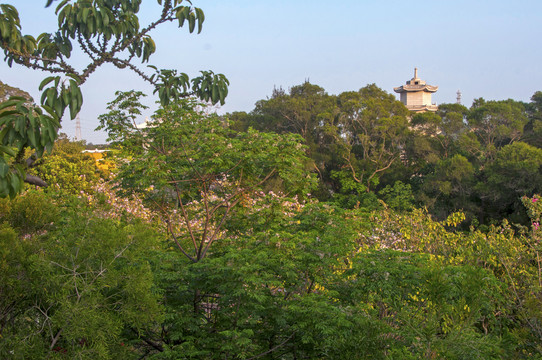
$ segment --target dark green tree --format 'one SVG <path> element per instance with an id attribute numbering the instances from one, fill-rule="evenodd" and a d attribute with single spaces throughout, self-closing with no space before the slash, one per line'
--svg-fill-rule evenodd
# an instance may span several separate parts
<path id="1" fill-rule="evenodd" d="M 525 129 L 525 142 L 542 149 L 542 91 L 537 91 L 531 98 L 531 103 L 528 104 L 528 112 L 529 122 Z"/>
<path id="2" fill-rule="evenodd" d="M 487 157 L 492 158 L 495 154 L 498 148 L 516 141 L 520 140 L 523 134 L 525 126 L 528 120 L 524 103 L 515 101 L 510 99 L 502 101 L 486 101 L 482 99 L 477 99 L 471 108 L 468 118 L 468 124 L 472 131 L 478 136 L 479 140 L 485 151 Z"/>
<path id="3" fill-rule="evenodd" d="M 507 218 L 515 222 L 527 223 L 527 216 L 521 201 L 522 197 L 542 192 L 542 150 L 522 142 L 516 142 L 505 146 L 496 153 L 495 160 L 482 171 L 481 180 L 477 186 L 480 196 L 485 202 L 483 217 L 492 219 Z"/>
<path id="4" fill-rule="evenodd" d="M 471 197 L 474 192 L 474 187 L 476 183 L 475 173 L 475 169 L 468 159 L 460 154 L 456 154 L 449 158 L 438 161 L 435 165 L 433 171 L 424 177 L 424 182 L 418 195 L 419 200 L 439 219 L 446 219 L 449 215 L 455 211 L 461 210 L 467 213 L 471 218 L 475 206 Z"/>
<path id="5" fill-rule="evenodd" d="M 338 98 L 340 111 L 340 125 L 336 125 L 341 130 L 336 133 L 335 141 L 340 144 L 339 148 L 342 168 L 336 171 L 338 178 L 351 179 L 360 186 L 359 190 L 368 192 L 378 184 L 380 176 L 395 163 L 399 162 L 409 134 L 408 111 L 402 103 L 396 100 L 394 96 L 371 84 L 361 89 L 357 92 L 348 92 L 340 94 Z M 338 173 L 346 173 L 347 177 L 338 175 Z"/>

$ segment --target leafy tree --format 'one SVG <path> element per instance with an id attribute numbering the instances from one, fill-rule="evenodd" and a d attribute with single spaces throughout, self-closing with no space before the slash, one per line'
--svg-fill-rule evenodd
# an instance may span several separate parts
<path id="1" fill-rule="evenodd" d="M 525 136 L 525 142 L 542 149 L 542 91 L 537 91 L 531 98 L 531 103 L 528 104 L 528 110 L 529 122 L 526 127 Z"/>
<path id="2" fill-rule="evenodd" d="M 335 139 L 340 145 L 340 151 L 343 167 L 342 172 L 349 172 L 352 179 L 357 183 L 363 186 L 365 191 L 369 192 L 373 187 L 379 183 L 379 176 L 395 163 L 399 161 L 409 132 L 407 119 L 408 111 L 393 95 L 389 94 L 372 84 L 363 88 L 358 92 L 343 93 L 339 95 L 339 106 L 341 110 L 340 130 Z"/>
<path id="3" fill-rule="evenodd" d="M 496 149 L 520 139 L 523 134 L 524 128 L 528 120 L 525 111 L 525 104 L 511 100 L 499 101 L 486 101 L 482 99 L 479 102 L 475 101 L 471 108 L 468 120 L 469 125 L 479 138 L 481 143 L 484 147 L 487 154 L 491 157 L 495 154 Z"/>
<path id="4" fill-rule="evenodd" d="M 414 196 L 410 184 L 405 184 L 400 181 L 396 181 L 393 187 L 387 185 L 386 187 L 379 191 L 379 195 L 381 195 L 388 206 L 396 210 L 403 211 L 412 209 L 414 205 Z"/>
<path id="5" fill-rule="evenodd" d="M 467 130 L 465 120 L 468 113 L 468 109 L 460 104 L 440 104 L 437 113 L 430 112 L 418 113 L 413 116 L 411 121 L 411 125 L 420 132 L 423 137 L 438 143 L 438 148 L 439 158 L 451 156 L 454 149 L 453 146 L 459 136 Z"/>
<path id="6" fill-rule="evenodd" d="M 287 95 L 284 91 L 275 89 L 272 96 L 269 100 L 262 100 L 257 103 L 253 113 L 262 116 L 269 115 L 273 117 L 274 122 L 260 125 L 263 130 L 271 130 L 280 133 L 290 132 L 299 134 L 305 139 L 308 144 L 314 143 L 318 135 L 322 113 L 328 111 L 329 105 L 333 106 L 333 97 L 327 95 L 322 87 L 310 83 L 307 81 L 302 84 L 292 87 Z"/>
<path id="7" fill-rule="evenodd" d="M 542 149 L 536 148 L 520 141 L 505 146 L 497 152 L 495 161 L 488 166 L 482 173 L 484 181 L 478 184 L 480 195 L 490 206 L 486 208 L 487 216 L 491 218 L 507 217 L 512 216 L 512 221 L 525 223 L 527 219 L 520 200 L 524 196 L 531 196 L 532 194 L 541 192 L 542 176 Z"/>
<path id="8" fill-rule="evenodd" d="M 10 211 L 8 222 L 0 226 L 0 257 L 1 261 L 0 282 L 0 357 L 5 358 L 71 358 L 92 359 L 131 358 L 133 354 L 131 341 L 137 338 L 137 333 L 160 317 L 160 310 L 154 290 L 150 262 L 153 257 L 152 250 L 158 246 L 157 238 L 149 225 L 136 220 L 129 222 L 95 216 L 97 209 L 80 199 L 64 196 L 62 205 L 49 195 L 36 191 L 25 193 L 8 204 Z M 42 216 L 35 216 L 37 211 L 42 211 Z"/>
<path id="9" fill-rule="evenodd" d="M 338 111 L 335 96 L 327 94 L 323 88 L 307 81 L 302 84 L 290 88 L 288 92 L 281 88 L 275 88 L 270 98 L 258 101 L 253 111 L 247 116 L 239 116 L 242 114 L 232 114 L 233 126 L 238 129 L 245 130 L 251 126 L 258 130 L 282 133 L 296 133 L 302 136 L 308 148 L 307 155 L 312 159 L 306 166 L 315 170 L 320 177 L 319 188 L 316 192 L 319 198 L 329 198 L 331 180 L 330 173 L 337 158 L 333 139 L 335 128 L 338 118 Z"/>
<path id="10" fill-rule="evenodd" d="M 13 87 L 0 81 L 0 103 L 1 103 L 8 100 L 9 98 L 14 96 L 27 98 L 29 102 L 33 101 L 32 97 L 26 92 L 20 89 L 16 88 Z"/>
<path id="11" fill-rule="evenodd" d="M 284 215 L 283 199 L 271 196 L 248 214 L 247 226 L 239 236 L 226 238 L 215 246 L 213 253 L 198 263 L 187 266 L 172 261 L 164 270 L 170 316 L 164 324 L 166 331 L 148 337 L 160 340 L 164 350 L 156 358 L 172 358 L 183 356 L 214 359 L 225 358 L 270 358 L 317 357 L 342 358 L 344 349 L 353 355 L 358 348 L 362 353 L 369 353 L 379 346 L 371 342 L 379 343 L 377 325 L 358 317 L 356 312 L 345 311 L 333 304 L 329 297 L 333 296 L 326 288 L 333 272 L 344 267 L 344 257 L 353 250 L 353 231 L 341 217 L 344 213 L 338 209 L 316 205 L 294 213 L 293 217 Z M 193 303 L 205 299 L 198 307 Z M 370 338 L 363 340 L 363 334 Z"/>
<path id="12" fill-rule="evenodd" d="M 124 93 L 108 105 L 111 112 L 100 117 L 102 127 L 107 129 L 112 140 L 121 147 L 130 161 L 120 168 L 119 177 L 120 186 L 127 193 L 138 193 L 156 210 L 168 227 L 169 234 L 181 252 L 193 262 L 197 262 L 207 255 L 213 243 L 223 236 L 224 228 L 232 214 L 247 197 L 266 189 L 265 186 L 272 183 L 274 188 L 282 188 L 284 192 L 304 196 L 314 183 L 304 170 L 304 148 L 301 137 L 292 134 L 282 135 L 252 131 L 238 133 L 231 130 L 217 116 L 208 116 L 195 109 L 197 103 L 190 101 L 176 103 L 157 112 L 152 123 L 143 129 L 138 129 L 129 120 L 138 110 L 137 98 L 142 94 Z"/>
<path id="13" fill-rule="evenodd" d="M 81 108 L 83 100 L 80 88 L 97 68 L 105 64 L 111 64 L 120 69 L 129 69 L 154 86 L 161 103 L 165 105 L 172 100 L 194 95 L 206 101 L 223 103 L 227 93 L 228 80 L 221 74 L 216 75 L 210 71 L 202 71 L 201 75 L 190 80 L 187 74 L 171 70 L 160 70 L 150 65 L 156 72 L 150 76 L 133 63 L 136 59 L 146 63 L 157 48 L 149 33 L 159 25 L 170 22 L 178 22 L 179 28 L 186 24 L 190 32 L 201 31 L 204 18 L 204 12 L 187 1 L 185 6 L 182 0 L 157 0 L 162 9 L 159 17 L 144 27 L 140 27 L 138 15 L 142 1 L 123 0 L 119 1 L 101 0 L 66 0 L 59 3 L 55 11 L 58 17 L 58 30 L 52 33 L 43 33 L 36 37 L 23 35 L 17 10 L 13 5 L 0 5 L 0 46 L 4 51 L 5 59 L 9 66 L 15 64 L 54 74 L 42 81 L 39 88 L 42 92 L 41 107 L 27 104 L 25 98 L 13 97 L 0 105 L 0 109 L 13 109 L 0 112 L 0 196 L 13 196 L 21 190 L 23 180 L 33 181 L 25 177 L 24 148 L 29 147 L 35 150 L 38 158 L 46 150 L 50 151 L 56 138 L 64 112 L 69 108 L 70 116 L 73 120 Z M 75 47 L 79 47 L 82 54 L 88 57 L 89 63 L 80 70 L 69 62 Z M 54 0 L 47 0 L 46 8 L 50 6 Z"/>
<path id="14" fill-rule="evenodd" d="M 45 155 L 34 163 L 30 172 L 51 185 L 55 190 L 59 190 L 63 193 L 77 195 L 82 192 L 87 193 L 92 192 L 92 188 L 96 185 L 101 175 L 93 159 L 88 155 L 82 152 L 85 148 L 83 144 L 79 142 L 72 142 L 62 133 L 59 138 L 56 140 L 51 153 Z"/>
<path id="15" fill-rule="evenodd" d="M 471 217 L 473 208 L 471 197 L 474 190 L 475 180 L 475 169 L 468 159 L 458 153 L 452 157 L 439 161 L 432 172 L 425 177 L 419 198 L 439 219 L 445 219 L 454 211 L 461 210 L 468 212 Z"/>
<path id="16" fill-rule="evenodd" d="M 388 344 L 387 358 L 402 359 L 461 359 L 473 357 L 478 359 L 493 358 L 506 358 L 505 343 L 500 336 L 499 326 L 503 320 L 494 315 L 504 303 L 502 285 L 491 272 L 471 266 L 463 266 L 443 265 L 438 259 L 427 255 L 391 251 L 387 250 L 360 254 L 351 259 L 352 266 L 342 275 L 343 282 L 333 288 L 345 304 L 363 309 L 366 315 L 387 325 L 382 336 L 394 340 Z M 478 325 L 484 323 L 489 331 L 484 332 Z"/>

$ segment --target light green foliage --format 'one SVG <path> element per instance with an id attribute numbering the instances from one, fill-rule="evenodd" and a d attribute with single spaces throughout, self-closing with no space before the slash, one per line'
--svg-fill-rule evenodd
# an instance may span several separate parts
<path id="1" fill-rule="evenodd" d="M 540 279 L 539 232 L 540 206 L 538 202 L 539 196 L 529 198 L 525 197 L 523 201 L 532 219 L 532 229 L 530 234 L 516 233 L 506 221 L 500 226 L 492 226 L 486 232 L 476 231 L 472 228 L 470 232 L 450 232 L 448 228 L 459 224 L 465 217 L 461 214 L 454 214 L 443 222 L 432 221 L 425 213 L 419 210 L 400 215 L 387 210 L 374 213 L 362 230 L 361 244 L 378 249 L 387 248 L 415 253 L 419 252 L 433 255 L 440 265 L 468 266 L 478 270 L 485 269 L 495 276 L 504 287 L 497 293 L 490 295 L 491 299 L 484 299 L 492 302 L 495 308 L 487 318 L 476 325 L 478 332 L 476 336 L 482 343 L 491 339 L 479 336 L 481 330 L 485 333 L 490 329 L 494 329 L 506 341 L 500 345 L 502 351 L 512 351 L 513 355 L 502 356 L 505 357 L 529 358 L 541 352 L 539 300 Z M 452 322 L 457 323 L 459 318 L 454 315 Z M 465 304 L 472 308 L 471 302 Z M 495 346 L 494 338 L 490 342 Z M 480 280 L 476 280 L 473 284 L 477 284 Z M 442 294 L 447 292 L 442 288 Z M 404 311 L 410 310 L 405 306 Z"/>
<path id="2" fill-rule="evenodd" d="M 150 35 L 151 31 L 161 24 L 177 21 L 180 28 L 187 24 L 189 32 L 201 32 L 204 18 L 203 10 L 191 6 L 190 1 L 175 0 L 157 1 L 161 9 L 160 16 L 144 27 L 140 26 L 138 15 L 142 1 L 123 0 L 119 1 L 101 0 L 64 0 L 59 2 L 55 10 L 58 20 L 58 30 L 51 33 L 43 33 L 37 36 L 23 35 L 18 10 L 12 5 L 0 4 L 0 46 L 4 51 L 6 63 L 10 66 L 16 64 L 36 70 L 40 70 L 54 74 L 42 81 L 38 89 L 42 92 L 41 107 L 28 103 L 26 98 L 12 97 L 0 105 L 0 196 L 14 196 L 22 190 L 23 180 L 32 181 L 25 174 L 24 160 L 20 152 L 26 147 L 34 149 L 38 158 L 46 149 L 50 151 L 57 134 L 65 110 L 69 109 L 71 119 L 75 118 L 84 103 L 80 87 L 96 69 L 105 64 L 110 64 L 120 69 L 130 69 L 143 79 L 153 85 L 161 103 L 166 106 L 170 101 L 194 95 L 206 101 L 223 104 L 227 93 L 228 80 L 221 74 L 215 74 L 211 71 L 202 71 L 201 75 L 190 80 L 187 74 L 171 70 L 160 70 L 153 66 L 155 73 L 150 76 L 132 63 L 137 58 L 144 64 L 156 50 L 156 45 Z M 79 70 L 70 59 L 75 49 L 79 48 L 81 54 L 89 60 L 88 64 Z M 50 6 L 54 1 L 48 0 L 46 7 Z"/>
<path id="3" fill-rule="evenodd" d="M 379 195 L 381 195 L 386 204 L 393 209 L 400 211 L 411 210 L 414 204 L 414 196 L 410 184 L 405 184 L 400 181 L 396 181 L 393 187 L 387 186 L 383 189 L 379 191 Z"/>
<path id="4" fill-rule="evenodd" d="M 79 195 L 81 193 L 92 193 L 92 187 L 96 185 L 101 175 L 92 158 L 88 155 L 81 152 L 86 148 L 80 143 L 69 141 L 66 137 L 62 137 L 55 142 L 52 152 L 39 159 L 35 164 L 31 172 L 47 182 L 50 187 L 55 191 L 59 191 L 65 194 Z"/>
<path id="5" fill-rule="evenodd" d="M 57 207 L 42 191 L 30 190 L 25 193 L 24 196 L 10 200 L 6 199 L 0 199 L 0 222 L 7 222 L 18 231 L 22 234 L 31 234 L 47 230 L 54 222 L 58 220 L 59 212 Z"/>
<path id="6" fill-rule="evenodd" d="M 138 193 L 160 214 L 178 248 L 193 261 L 198 261 L 206 255 L 214 241 L 221 237 L 223 227 L 240 202 L 248 196 L 263 190 L 272 182 L 273 188 L 304 196 L 314 184 L 311 176 L 304 172 L 304 147 L 299 136 L 264 133 L 250 129 L 246 132 L 238 133 L 231 130 L 217 116 L 207 116 L 195 109 L 196 103 L 192 101 L 183 101 L 159 110 L 150 124 L 145 129 L 137 129 L 126 122 L 128 108 L 124 109 L 121 101 L 126 95 L 121 94 L 120 98 L 110 104 L 110 113 L 100 117 L 103 127 L 108 128 L 111 139 L 118 139 L 117 143 L 131 160 L 120 168 L 119 178 L 122 191 L 129 193 Z"/>
<path id="7" fill-rule="evenodd" d="M 23 238 L 10 226 L 17 226 L 16 222 L 2 225 L 0 231 L 2 267 L 0 286 L 1 335 L 0 342 L 0 357 L 20 359 L 33 358 L 70 358 L 93 359 L 130 358 L 132 338 L 137 338 L 138 331 L 158 318 L 160 313 L 156 295 L 153 290 L 153 280 L 149 260 L 158 243 L 150 228 L 137 222 L 130 224 L 92 217 L 93 210 L 75 199 L 69 203 L 65 197 L 63 206 L 56 206 L 57 219 L 47 227 L 27 232 Z M 24 212 L 17 203 L 28 201 L 52 201 L 42 193 L 41 199 L 26 194 L 17 198 L 16 203 L 11 209 L 11 218 L 18 219 L 17 212 Z M 33 203 L 34 208 L 43 204 Z"/>
<path id="8" fill-rule="evenodd" d="M 449 359 L 486 358 L 504 358 L 499 327 L 504 318 L 498 319 L 495 315 L 502 304 L 502 286 L 490 272 L 470 266 L 443 266 L 441 259 L 428 255 L 388 251 L 361 253 L 351 259 L 352 265 L 343 275 L 343 282 L 336 287 L 342 301 L 350 305 L 362 309 L 367 315 L 379 320 L 386 326 L 385 337 L 389 339 L 390 352 L 397 355 L 388 358 L 409 358 L 407 354 L 416 359 L 444 358 Z"/>
<path id="9" fill-rule="evenodd" d="M 533 280 L 529 282 L 524 281 L 519 283 L 517 297 L 521 296 L 521 300 L 519 308 L 520 318 L 525 328 L 518 330 L 522 344 L 528 349 L 524 352 L 528 354 L 537 353 L 542 358 L 542 300 L 540 296 L 542 289 L 542 263 L 541 259 L 542 251 L 542 247 L 541 243 L 542 237 L 542 229 L 540 225 L 542 218 L 542 202 L 540 194 L 536 194 L 531 197 L 523 197 L 522 202 L 526 209 L 531 222 L 530 237 L 527 238 L 527 245 L 537 272 Z M 533 344 L 532 347 L 527 345 Z M 528 350 L 534 351 L 532 353 Z"/>

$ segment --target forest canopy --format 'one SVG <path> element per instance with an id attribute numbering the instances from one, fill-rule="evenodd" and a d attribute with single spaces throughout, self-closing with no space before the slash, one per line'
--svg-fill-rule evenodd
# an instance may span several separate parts
<path id="1" fill-rule="evenodd" d="M 0 358 L 5 359 L 406 359 L 542 359 L 542 228 L 542 92 L 536 92 L 529 102 L 476 99 L 470 108 L 460 104 L 441 104 L 436 112 L 411 113 L 399 100 L 374 84 L 335 95 L 308 81 L 285 90 L 277 87 L 251 111 L 219 115 L 208 111 L 207 104 L 224 101 L 228 82 L 224 76 L 206 72 L 190 81 L 186 74 L 156 69 L 153 75 L 142 73 L 130 60 L 148 61 L 155 48 L 148 32 L 164 22 L 174 21 L 190 31 L 201 30 L 203 11 L 184 0 L 157 0 L 163 11 L 159 20 L 140 28 L 137 17 L 141 1 L 115 0 L 46 1 L 57 6 L 59 32 L 35 37 L 22 34 L 16 7 L 0 4 L 0 43 L 8 63 L 63 74 L 44 79 L 40 106 L 23 91 L 1 84 L 0 136 Z M 143 109 L 141 91 L 117 92 L 99 118 L 99 128 L 107 132 L 109 147 L 99 152 L 85 152 L 85 144 L 58 133 L 63 112 L 77 113 L 82 101 L 81 84 L 104 62 L 131 69 L 155 85 L 160 106 L 144 126 L 137 125 Z M 80 72 L 68 65 L 73 46 L 78 44 L 92 61 Z"/>

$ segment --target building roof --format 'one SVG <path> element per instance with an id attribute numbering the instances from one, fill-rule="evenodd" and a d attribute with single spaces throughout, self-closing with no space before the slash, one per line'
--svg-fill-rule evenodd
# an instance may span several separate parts
<path id="1" fill-rule="evenodd" d="M 434 93 L 438 90 L 438 86 L 427 85 L 425 81 L 418 78 L 417 72 L 418 68 L 415 68 L 414 77 L 410 80 L 406 82 L 406 85 L 399 86 L 394 88 L 394 91 L 398 93 L 409 92 L 417 92 L 421 91 Z"/>

